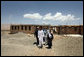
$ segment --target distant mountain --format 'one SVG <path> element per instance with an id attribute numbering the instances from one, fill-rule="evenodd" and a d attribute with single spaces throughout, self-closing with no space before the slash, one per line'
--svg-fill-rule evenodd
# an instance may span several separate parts
<path id="1" fill-rule="evenodd" d="M 10 30 L 10 24 L 1 24 L 1 30 Z"/>

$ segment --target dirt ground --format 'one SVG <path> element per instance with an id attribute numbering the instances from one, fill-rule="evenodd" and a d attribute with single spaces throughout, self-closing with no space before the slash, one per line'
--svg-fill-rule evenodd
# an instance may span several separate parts
<path id="1" fill-rule="evenodd" d="M 30 35 L 30 34 L 21 33 L 21 32 L 14 34 L 9 34 L 9 31 L 1 31 L 1 56 L 83 56 L 83 37 L 74 37 L 68 36 L 58 35 L 54 35 L 53 44 L 52 49 L 47 49 L 46 46 L 42 46 L 44 47 L 41 49 L 40 49 L 34 44 L 32 43 L 36 42 L 36 40 L 33 34 Z"/>

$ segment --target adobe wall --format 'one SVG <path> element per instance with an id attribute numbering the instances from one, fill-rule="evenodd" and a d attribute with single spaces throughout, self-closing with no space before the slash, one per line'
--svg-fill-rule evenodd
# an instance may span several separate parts
<path id="1" fill-rule="evenodd" d="M 38 27 L 42 26 L 42 28 L 44 28 L 48 29 L 53 30 L 54 33 L 59 34 L 83 34 L 83 25 L 75 26 L 74 25 L 72 26 L 67 25 L 69 26 L 50 26 L 44 25 L 46 26 L 42 25 L 11 25 L 10 28 L 11 33 L 21 32 L 28 33 L 34 33 L 37 26 Z"/>
<path id="2" fill-rule="evenodd" d="M 83 34 L 83 26 L 58 26 L 57 29 L 57 33 L 60 34 Z"/>

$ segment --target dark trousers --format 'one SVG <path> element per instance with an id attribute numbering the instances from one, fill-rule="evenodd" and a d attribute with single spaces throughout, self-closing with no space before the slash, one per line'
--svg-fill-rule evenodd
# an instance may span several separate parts
<path id="1" fill-rule="evenodd" d="M 48 40 L 48 47 L 51 48 L 52 46 L 52 40 Z"/>
<path id="2" fill-rule="evenodd" d="M 37 36 L 36 35 L 37 45 L 39 44 L 39 40 Z"/>

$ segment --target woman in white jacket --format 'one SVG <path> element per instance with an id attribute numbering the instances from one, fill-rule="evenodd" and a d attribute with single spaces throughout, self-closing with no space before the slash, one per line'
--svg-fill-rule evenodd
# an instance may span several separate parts
<path id="1" fill-rule="evenodd" d="M 39 43 L 38 47 L 41 48 L 43 47 L 43 41 L 44 33 L 42 29 L 42 27 L 40 27 L 38 31 L 38 33 Z"/>

